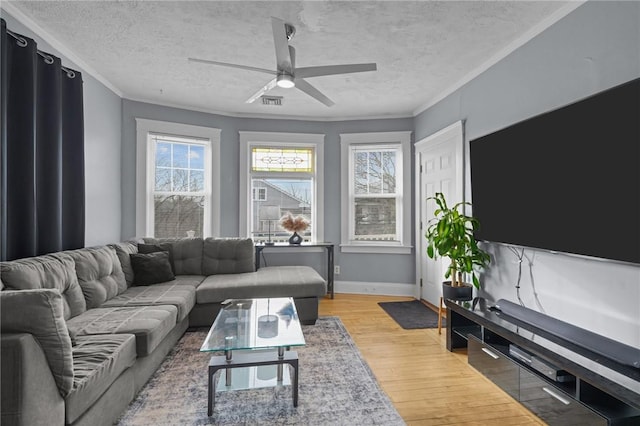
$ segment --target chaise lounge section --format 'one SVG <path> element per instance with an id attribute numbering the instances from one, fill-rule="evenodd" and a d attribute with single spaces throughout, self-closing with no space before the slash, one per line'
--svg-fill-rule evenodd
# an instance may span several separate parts
<path id="1" fill-rule="evenodd" d="M 211 325 L 224 300 L 231 298 L 294 297 L 301 322 L 312 325 L 317 318 L 319 298 L 326 294 L 326 282 L 314 269 L 302 266 L 269 267 L 254 271 L 254 249 L 252 241 L 247 239 L 146 239 L 135 242 L 125 242 L 0 263 L 1 390 L 0 404 L 2 425 L 103 425 L 112 424 L 121 414 L 188 328 Z M 137 254 L 161 253 L 148 258 L 159 265 L 157 270 L 171 268 L 172 279 L 145 285 L 137 285 L 144 271 L 136 267 Z"/>

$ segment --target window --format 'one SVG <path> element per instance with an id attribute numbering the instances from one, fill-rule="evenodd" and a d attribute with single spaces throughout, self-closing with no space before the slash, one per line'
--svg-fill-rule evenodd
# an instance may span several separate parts
<path id="1" fill-rule="evenodd" d="M 253 188 L 253 201 L 265 201 L 267 200 L 266 195 L 266 188 Z"/>
<path id="2" fill-rule="evenodd" d="M 342 235 L 341 250 L 347 252 L 402 253 L 410 253 L 410 198 L 406 196 L 410 189 L 410 132 L 386 132 L 388 133 L 341 134 L 342 176 L 347 181 L 342 187 Z"/>
<path id="3" fill-rule="evenodd" d="M 310 223 L 310 227 L 301 234 L 305 241 L 318 241 L 322 239 L 322 212 L 318 206 L 322 206 L 322 164 L 324 135 L 305 134 L 248 132 L 240 132 L 241 148 L 241 188 L 248 188 L 241 192 L 240 206 L 241 226 L 248 237 L 258 241 L 267 240 L 270 235 L 272 241 L 287 241 L 292 233 L 279 226 L 279 219 L 287 213 L 297 216 L 304 216 Z"/>
<path id="4" fill-rule="evenodd" d="M 190 235 L 202 237 L 204 232 L 205 205 L 208 209 L 210 205 L 210 194 L 208 190 L 209 185 L 205 185 L 205 157 L 208 153 L 208 141 L 190 138 L 170 136 L 150 133 L 149 136 L 154 154 L 154 165 L 153 214 L 154 230 L 153 235 L 160 238 L 167 237 L 180 237 Z"/>
<path id="5" fill-rule="evenodd" d="M 190 236 L 206 237 L 218 234 L 219 219 L 219 130 L 215 129 L 137 119 L 138 134 L 137 219 L 136 231 L 138 235 L 153 236 L 159 238 L 173 238 Z"/>
<path id="6" fill-rule="evenodd" d="M 367 145 L 359 146 L 354 144 L 350 148 L 350 179 L 353 185 L 353 225 L 351 238 L 356 241 L 401 241 L 399 233 L 400 221 L 396 221 L 396 212 L 402 210 L 402 191 L 396 184 L 396 160 L 401 154 L 401 147 Z"/>

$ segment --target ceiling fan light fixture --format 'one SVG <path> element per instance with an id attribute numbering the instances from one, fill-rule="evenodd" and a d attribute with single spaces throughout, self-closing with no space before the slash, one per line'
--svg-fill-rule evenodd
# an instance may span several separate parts
<path id="1" fill-rule="evenodd" d="M 296 85 L 294 81 L 293 76 L 286 74 L 279 74 L 277 77 L 276 83 L 278 87 L 285 88 L 292 88 Z"/>

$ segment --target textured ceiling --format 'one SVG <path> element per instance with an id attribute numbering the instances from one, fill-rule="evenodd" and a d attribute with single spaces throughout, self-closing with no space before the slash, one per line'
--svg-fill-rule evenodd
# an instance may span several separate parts
<path id="1" fill-rule="evenodd" d="M 458 85 L 474 71 L 485 66 L 519 40 L 569 11 L 568 2 L 490 1 L 461 2 L 407 1 L 286 1 L 232 2 L 210 1 L 11 1 L 11 5 L 79 58 L 126 98 L 198 110 L 256 116 L 271 114 L 313 119 L 341 119 L 361 117 L 410 116 Z M 279 17 L 294 25 L 297 31 L 290 44 L 296 48 L 298 67 L 349 63 L 376 62 L 379 71 L 309 78 L 309 82 L 337 104 L 329 108 L 296 89 L 274 89 L 269 94 L 284 96 L 283 106 L 266 106 L 259 103 L 248 104 L 244 101 L 272 78 L 269 74 L 188 62 L 190 57 L 275 69 L 275 57 L 270 16 Z"/>

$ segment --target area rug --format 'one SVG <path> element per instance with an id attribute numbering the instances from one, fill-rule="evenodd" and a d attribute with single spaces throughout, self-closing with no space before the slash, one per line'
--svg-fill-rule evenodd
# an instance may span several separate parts
<path id="1" fill-rule="evenodd" d="M 380 302 L 378 303 L 385 312 L 390 316 L 404 329 L 437 328 L 438 318 L 438 314 L 418 300 L 413 301 L 391 302 Z M 442 325 L 445 326 L 445 320 L 443 317 Z"/>
<path id="2" fill-rule="evenodd" d="M 291 386 L 287 386 L 216 393 L 213 417 L 207 417 L 207 367 L 211 354 L 199 352 L 199 348 L 206 336 L 207 330 L 189 331 L 185 334 L 119 420 L 119 425 L 263 425 L 343 425 L 347 424 L 370 425 L 403 425 L 403 421 L 386 394 L 382 391 L 371 371 L 338 317 L 321 317 L 314 326 L 302 326 L 307 346 L 294 348 L 298 352 L 300 367 L 298 408 L 293 407 Z"/>

